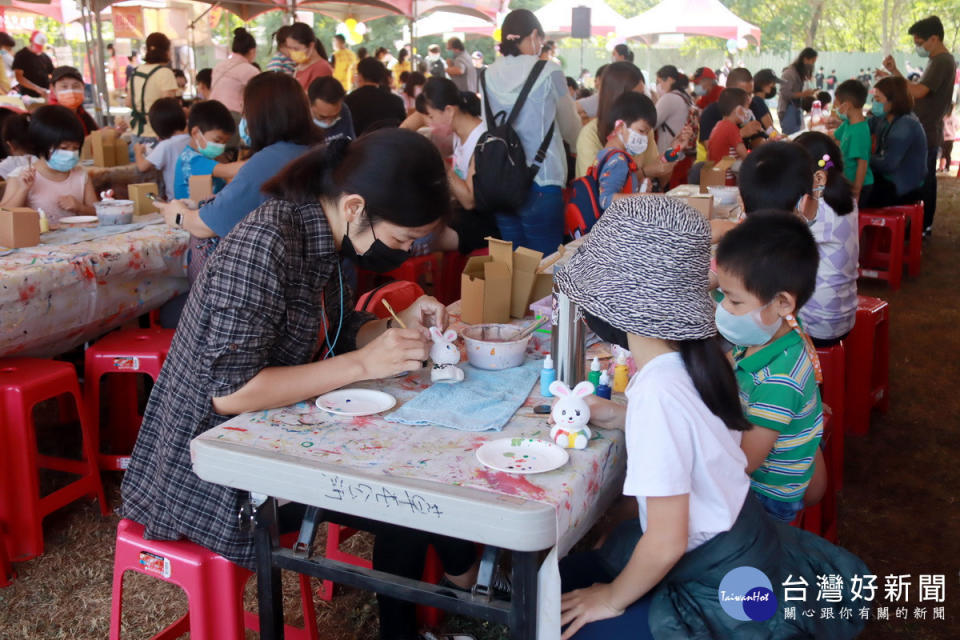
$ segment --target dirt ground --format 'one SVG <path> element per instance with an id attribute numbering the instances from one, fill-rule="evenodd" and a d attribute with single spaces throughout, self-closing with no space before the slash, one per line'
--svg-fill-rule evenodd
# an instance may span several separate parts
<path id="1" fill-rule="evenodd" d="M 862 282 L 861 293 L 888 299 L 891 310 L 891 400 L 889 414 L 874 417 L 870 434 L 846 439 L 845 484 L 840 500 L 839 543 L 864 559 L 875 575 L 912 574 L 909 621 L 896 618 L 892 607 L 889 622 L 871 622 L 861 637 L 872 640 L 960 639 L 960 511 L 957 488 L 960 483 L 960 393 L 952 381 L 960 380 L 960 250 L 960 180 L 943 176 L 934 234 L 924 245 L 923 274 L 917 279 L 906 278 L 900 291 L 891 293 L 882 283 Z M 45 519 L 45 555 L 15 566 L 19 575 L 12 586 L 0 590 L 0 640 L 27 638 L 80 640 L 108 638 L 111 606 L 112 556 L 117 517 L 101 518 L 93 504 L 85 502 L 72 505 Z M 148 638 L 187 611 L 185 597 L 177 587 L 131 573 L 125 579 L 124 638 Z M 329 640 L 371 640 L 377 637 L 375 601 L 371 595 L 340 587 L 331 603 L 315 600 L 322 639 Z M 914 620 L 918 574 L 946 574 L 946 621 Z M 480 640 L 505 638 L 502 629 L 469 620 L 448 620 L 448 630 L 472 631 Z M 299 622 L 296 581 L 289 575 L 285 581 L 288 622 Z M 103 475 L 111 506 L 119 503 L 119 474 Z M 348 543 L 356 553 L 370 554 L 371 542 L 367 535 L 357 535 Z M 256 610 L 253 580 L 247 590 L 247 609 Z"/>

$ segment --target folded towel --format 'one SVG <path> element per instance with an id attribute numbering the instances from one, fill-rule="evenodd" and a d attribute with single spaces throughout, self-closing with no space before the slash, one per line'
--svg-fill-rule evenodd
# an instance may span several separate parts
<path id="1" fill-rule="evenodd" d="M 501 430 L 528 397 L 542 367 L 542 360 L 528 360 L 524 365 L 506 370 L 490 371 L 475 368 L 466 363 L 459 365 L 465 372 L 465 381 L 455 384 L 436 384 L 423 391 L 396 411 L 386 416 L 385 421 L 411 425 L 438 425 L 465 431 Z"/>

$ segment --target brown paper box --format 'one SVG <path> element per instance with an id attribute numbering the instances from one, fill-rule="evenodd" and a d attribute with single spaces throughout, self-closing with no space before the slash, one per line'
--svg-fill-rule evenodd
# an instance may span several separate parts
<path id="1" fill-rule="evenodd" d="M 681 198 L 685 203 L 701 212 L 708 221 L 713 218 L 713 197 L 708 194 L 705 195 L 701 194 L 699 195 L 688 196 Z"/>
<path id="2" fill-rule="evenodd" d="M 114 151 L 114 166 L 122 166 L 130 164 L 129 155 L 129 149 L 127 141 L 119 137 L 115 140 Z"/>
<path id="3" fill-rule="evenodd" d="M 0 210 L 0 246 L 11 248 L 29 247 L 38 245 L 40 237 L 39 215 L 37 211 L 29 208 L 16 208 L 9 210 Z"/>
<path id="4" fill-rule="evenodd" d="M 513 254 L 512 287 L 511 302 L 511 316 L 515 318 L 523 318 L 527 314 L 536 277 L 536 271 L 543 257 L 543 253 L 520 246 Z"/>
<path id="5" fill-rule="evenodd" d="M 189 195 L 190 199 L 197 203 L 213 197 L 212 175 L 204 175 L 200 176 L 191 176 L 189 180 Z"/>
<path id="6" fill-rule="evenodd" d="M 150 183 L 140 183 L 128 185 L 128 198 L 134 202 L 134 215 L 144 215 L 158 211 L 153 202 L 147 197 L 147 194 L 159 195 L 159 189 L 157 183 Z"/>
<path id="7" fill-rule="evenodd" d="M 711 162 L 705 162 L 701 170 L 700 177 L 700 193 L 704 194 L 708 193 L 707 186 L 724 186 L 726 183 L 726 170 L 730 168 L 735 162 L 734 158 L 728 156 L 715 163 Z"/>
<path id="8" fill-rule="evenodd" d="M 552 295 L 554 283 L 552 273 L 540 273 L 535 276 L 533 287 L 530 296 L 530 303 L 540 300 L 545 297 Z"/>
<path id="9" fill-rule="evenodd" d="M 510 317 L 513 258 L 512 243 L 489 238 L 490 256 L 474 256 L 468 260 L 461 277 L 461 318 L 468 324 L 507 323 Z"/>

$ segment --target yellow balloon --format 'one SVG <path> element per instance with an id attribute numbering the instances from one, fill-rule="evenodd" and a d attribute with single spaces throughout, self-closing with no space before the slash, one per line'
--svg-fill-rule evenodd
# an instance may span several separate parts
<path id="1" fill-rule="evenodd" d="M 344 24 L 347 26 L 348 30 L 352 32 L 356 27 L 358 23 L 356 19 L 352 18 L 347 18 L 349 19 L 346 19 Z"/>
<path id="2" fill-rule="evenodd" d="M 493 32 L 493 36 L 492 36 L 495 41 L 501 41 L 502 33 L 501 28 L 497 27 Z"/>

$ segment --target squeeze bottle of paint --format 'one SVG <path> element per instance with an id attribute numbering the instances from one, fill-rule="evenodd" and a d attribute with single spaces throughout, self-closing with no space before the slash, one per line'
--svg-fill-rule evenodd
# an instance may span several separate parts
<path id="1" fill-rule="evenodd" d="M 600 374 L 601 374 L 599 361 L 597 357 L 594 357 L 591 364 L 590 371 L 588 375 L 588 381 L 592 383 L 596 389 L 599 384 Z"/>
<path id="2" fill-rule="evenodd" d="M 602 371 L 599 378 L 599 383 L 596 389 L 596 396 L 607 399 L 611 399 L 611 390 L 608 372 Z"/>
<path id="3" fill-rule="evenodd" d="M 556 368 L 555 370 L 551 355 L 547 354 L 543 362 L 543 367 L 540 378 L 541 395 L 544 397 L 553 397 L 549 390 L 550 385 L 557 379 Z"/>
<path id="4" fill-rule="evenodd" d="M 625 356 L 622 351 L 617 358 L 614 371 L 613 391 L 620 393 L 624 392 L 628 384 L 629 379 L 628 368 Z"/>

